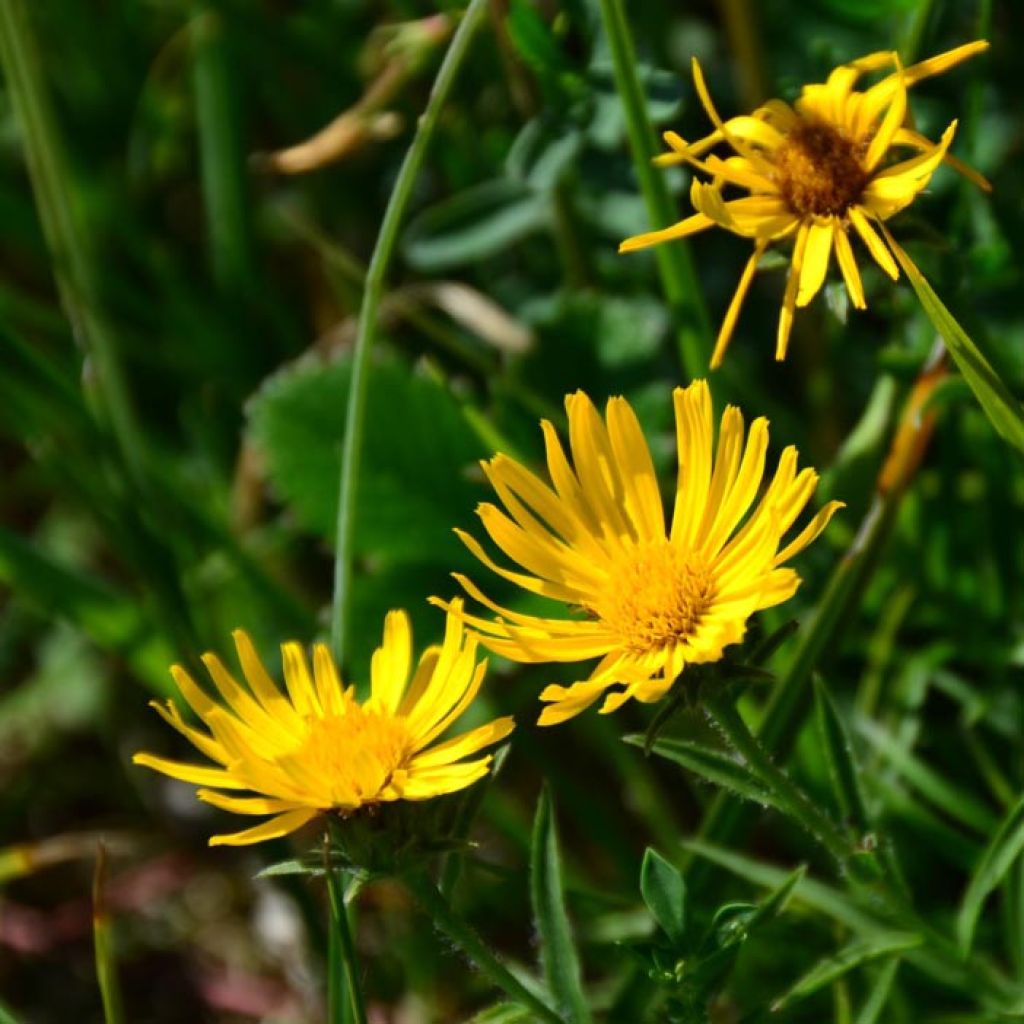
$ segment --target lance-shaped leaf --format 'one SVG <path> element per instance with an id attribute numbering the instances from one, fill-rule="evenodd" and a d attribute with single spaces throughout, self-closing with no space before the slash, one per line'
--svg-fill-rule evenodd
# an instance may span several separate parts
<path id="1" fill-rule="evenodd" d="M 922 307 L 942 339 L 983 410 L 997 432 L 1020 452 L 1024 454 L 1024 405 L 1014 397 L 975 343 L 943 304 L 928 282 L 903 250 L 886 231 L 886 239 L 915 291 Z"/>
<path id="2" fill-rule="evenodd" d="M 580 966 L 564 901 L 561 862 L 550 794 L 546 786 L 540 796 L 534 822 L 531 855 L 530 885 L 535 923 L 540 940 L 541 963 L 548 986 L 559 1007 L 572 1024 L 589 1024 L 590 1015 L 582 989 Z"/>
<path id="3" fill-rule="evenodd" d="M 660 738 L 650 745 L 650 751 L 687 769 L 745 799 L 752 800 L 764 806 L 773 803 L 773 796 L 760 780 L 746 765 L 721 751 L 697 741 L 674 738 Z M 624 738 L 626 742 L 642 747 L 646 746 L 645 736 L 631 735 Z"/>
<path id="4" fill-rule="evenodd" d="M 855 763 L 849 734 L 829 694 L 819 678 L 814 679 L 815 694 L 815 712 L 817 728 L 826 757 L 833 788 L 841 816 L 862 833 L 869 829 L 868 817 Z"/>
<path id="5" fill-rule="evenodd" d="M 641 869 L 640 888 L 644 901 L 658 925 L 674 943 L 679 943 L 684 936 L 685 919 L 686 888 L 684 878 L 677 868 L 650 847 L 646 849 Z"/>

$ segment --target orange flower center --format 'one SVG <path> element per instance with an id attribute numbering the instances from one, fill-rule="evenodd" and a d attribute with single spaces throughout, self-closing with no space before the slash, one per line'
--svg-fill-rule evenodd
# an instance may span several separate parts
<path id="1" fill-rule="evenodd" d="M 277 761 L 293 777 L 301 780 L 318 798 L 318 805 L 324 809 L 332 808 L 349 809 L 375 801 L 407 759 L 410 751 L 410 737 L 405 720 L 364 707 L 352 701 L 344 714 L 324 717 L 311 716 L 306 719 L 307 732 L 292 750 Z"/>
<path id="2" fill-rule="evenodd" d="M 592 611 L 621 638 L 624 646 L 635 653 L 647 653 L 663 649 L 693 635 L 714 598 L 716 581 L 704 560 L 694 553 L 683 551 L 666 541 L 642 545 L 628 553 L 611 571 L 608 590 Z"/>
<path id="3" fill-rule="evenodd" d="M 802 121 L 786 138 L 775 154 L 776 182 L 785 202 L 797 216 L 842 216 L 850 206 L 858 200 L 869 177 L 862 164 L 864 147 L 852 141 L 831 126 L 819 121 Z"/>

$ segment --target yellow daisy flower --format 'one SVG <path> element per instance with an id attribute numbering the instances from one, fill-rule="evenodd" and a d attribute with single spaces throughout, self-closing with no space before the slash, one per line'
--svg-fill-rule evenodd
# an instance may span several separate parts
<path id="1" fill-rule="evenodd" d="M 751 614 L 789 599 L 801 580 L 785 563 L 817 538 L 841 503 L 831 501 L 784 547 L 781 541 L 812 496 L 818 477 L 811 468 L 797 472 L 797 449 L 787 447 L 764 494 L 751 512 L 764 475 L 768 443 L 768 420 L 755 419 L 745 440 L 744 419 L 736 407 L 725 408 L 714 453 L 712 404 L 707 382 L 697 381 L 674 392 L 679 469 L 670 529 L 666 530 L 662 500 L 648 448 L 632 408 L 622 397 L 609 400 L 604 421 L 583 392 L 567 396 L 571 466 L 550 422 L 542 421 L 550 485 L 503 454 L 484 464 L 484 470 L 508 513 L 486 503 L 477 510 L 491 540 L 527 573 L 513 571 L 496 564 L 473 537 L 457 530 L 465 544 L 486 567 L 529 591 L 581 610 L 585 618 L 550 618 L 517 613 L 498 606 L 464 575 L 454 576 L 468 594 L 498 614 L 497 621 L 464 614 L 488 649 L 518 662 L 572 662 L 601 657 L 590 678 L 567 687 L 552 684 L 543 691 L 542 725 L 557 724 L 583 711 L 616 683 L 626 688 L 608 693 L 601 712 L 614 711 L 630 698 L 650 703 L 664 696 L 686 665 L 720 660 L 726 646 L 741 641 Z M 461 614 L 456 602 L 450 603 L 451 614 Z"/>
<path id="2" fill-rule="evenodd" d="M 440 744 L 434 743 L 470 706 L 483 681 L 487 661 L 476 662 L 477 642 L 465 633 L 454 603 L 442 645 L 428 648 L 411 674 L 412 640 L 409 619 L 404 611 L 391 611 L 385 619 L 383 641 L 371 661 L 371 695 L 363 704 L 342 684 L 329 651 L 323 643 L 314 647 L 312 674 L 302 647 L 294 642 L 281 645 L 286 696 L 270 678 L 245 631 L 232 634 L 248 689 L 239 684 L 214 654 L 202 658 L 223 703 L 212 700 L 179 665 L 171 670 L 180 692 L 210 733 L 188 726 L 173 701 L 152 706 L 217 767 L 186 764 L 145 753 L 135 754 L 133 761 L 199 787 L 198 798 L 233 813 L 274 817 L 246 831 L 211 837 L 210 844 L 246 845 L 290 834 L 321 813 L 332 811 L 343 815 L 383 801 L 424 800 L 463 789 L 487 774 L 492 756 L 464 760 L 508 735 L 515 724 L 510 717 L 500 718 Z M 220 790 L 247 792 L 254 795 L 230 795 Z"/>
<path id="3" fill-rule="evenodd" d="M 957 122 L 951 122 L 937 145 L 908 126 L 907 90 L 919 81 L 943 72 L 989 47 L 987 41 L 975 41 L 904 69 L 894 51 L 869 54 L 833 70 L 825 83 L 806 85 L 793 106 L 774 98 L 750 114 L 722 121 L 709 95 L 698 61 L 692 60 L 696 89 L 715 131 L 692 144 L 670 131 L 663 136 L 673 151 L 658 158 L 660 164 L 687 163 L 711 177 L 709 184 L 694 178 L 690 195 L 696 213 L 673 226 L 629 238 L 619 246 L 622 253 L 685 237 L 716 225 L 753 240 L 754 246 L 719 332 L 710 368 L 720 365 L 760 259 L 771 242 L 792 237 L 794 248 L 777 331 L 776 360 L 785 359 L 795 307 L 805 307 L 822 287 L 833 251 L 854 308 L 867 308 L 863 287 L 850 239 L 851 227 L 883 271 L 896 281 L 900 272 L 886 243 L 890 239 L 884 222 L 913 202 L 942 160 L 987 190 L 987 181 L 948 153 Z M 891 67 L 892 73 L 863 92 L 853 89 L 861 75 Z M 917 153 L 894 164 L 888 157 L 899 146 Z M 736 153 L 723 159 L 709 152 L 722 143 Z M 749 194 L 725 200 L 723 191 L 735 187 Z"/>

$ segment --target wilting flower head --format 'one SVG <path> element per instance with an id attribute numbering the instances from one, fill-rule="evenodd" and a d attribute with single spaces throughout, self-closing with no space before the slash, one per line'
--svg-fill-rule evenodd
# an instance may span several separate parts
<path id="1" fill-rule="evenodd" d="M 477 509 L 491 540 L 527 572 L 516 572 L 496 564 L 473 537 L 459 531 L 460 538 L 488 568 L 525 589 L 583 613 L 572 618 L 550 618 L 518 613 L 499 607 L 465 576 L 455 575 L 465 591 L 499 615 L 497 620 L 465 615 L 488 649 L 519 662 L 574 662 L 601 657 L 589 678 L 567 687 L 551 685 L 542 692 L 541 725 L 557 724 L 583 711 L 616 683 L 626 688 L 607 694 L 601 712 L 614 711 L 631 697 L 648 703 L 662 697 L 687 665 L 722 659 L 724 647 L 742 640 L 749 615 L 789 599 L 801 582 L 785 563 L 818 537 L 841 502 L 830 502 L 785 546 L 782 541 L 811 497 L 818 479 L 812 468 L 797 472 L 797 449 L 787 447 L 762 498 L 755 504 L 765 471 L 769 425 L 763 417 L 754 421 L 745 442 L 743 416 L 734 406 L 725 408 L 715 450 L 711 397 L 704 380 L 674 391 L 679 468 L 669 529 L 649 451 L 631 406 L 621 397 L 609 400 L 604 421 L 582 391 L 567 397 L 571 466 L 550 422 L 542 421 L 551 485 L 506 456 L 498 455 L 483 467 L 508 514 L 487 503 Z"/>
<path id="2" fill-rule="evenodd" d="M 907 90 L 922 79 L 942 72 L 987 48 L 988 42 L 978 40 L 904 69 L 895 51 L 873 53 L 833 70 L 825 83 L 806 85 L 793 106 L 774 98 L 752 113 L 722 121 L 710 97 L 698 61 L 692 60 L 697 93 L 716 130 L 691 144 L 672 131 L 663 136 L 673 151 L 657 158 L 662 164 L 687 163 L 711 177 L 710 183 L 693 180 L 690 196 L 697 213 L 668 228 L 635 236 L 620 244 L 622 253 L 683 237 L 716 225 L 753 240 L 754 246 L 720 330 L 710 366 L 720 365 L 760 258 L 771 242 L 793 238 L 793 252 L 777 333 L 776 360 L 785 358 L 795 308 L 806 306 L 822 287 L 833 251 L 853 306 L 866 309 L 865 294 L 850 239 L 851 226 L 883 271 L 896 280 L 900 270 L 880 233 L 889 239 L 884 222 L 914 201 L 943 159 L 985 189 L 987 182 L 948 153 L 957 122 L 950 123 L 937 145 L 908 126 Z M 862 74 L 892 68 L 891 74 L 862 92 L 853 88 Z M 893 163 L 894 148 L 909 149 L 917 154 Z M 723 144 L 736 154 L 721 158 L 710 151 Z M 725 189 L 740 189 L 748 195 L 725 199 Z"/>
<path id="3" fill-rule="evenodd" d="M 222 701 L 209 697 L 179 665 L 171 669 L 180 692 L 210 733 L 189 726 L 173 702 L 153 705 L 159 714 L 217 766 L 186 764 L 139 752 L 133 761 L 200 787 L 199 798 L 238 815 L 274 815 L 271 819 L 245 831 L 211 837 L 210 844 L 246 845 L 278 837 L 296 830 L 323 811 L 344 814 L 384 801 L 423 800 L 460 790 L 486 775 L 492 756 L 464 760 L 508 735 L 514 726 L 512 718 L 500 718 L 440 744 L 433 743 L 466 711 L 482 685 L 487 662 L 476 662 L 476 640 L 465 635 L 456 605 L 448 619 L 443 645 L 428 648 L 412 673 L 412 637 L 407 613 L 393 610 L 385 619 L 383 640 L 371 662 L 371 697 L 360 704 L 352 688 L 343 686 L 329 651 L 322 643 L 314 647 L 312 673 L 301 645 L 287 642 L 281 648 L 287 694 L 281 692 L 264 668 L 247 634 L 239 630 L 233 634 L 247 689 L 238 683 L 213 653 L 202 658 Z M 223 790 L 252 795 L 231 795 Z"/>

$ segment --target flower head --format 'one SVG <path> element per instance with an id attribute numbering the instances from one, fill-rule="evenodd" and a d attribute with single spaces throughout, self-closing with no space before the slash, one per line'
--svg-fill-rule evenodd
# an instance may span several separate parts
<path id="1" fill-rule="evenodd" d="M 665 695 L 686 665 L 721 660 L 725 647 L 742 640 L 749 615 L 790 598 L 801 580 L 785 563 L 819 536 L 841 503 L 832 501 L 783 547 L 783 539 L 810 499 L 818 479 L 812 468 L 797 472 L 797 449 L 787 447 L 763 496 L 755 503 L 766 468 L 768 421 L 755 419 L 746 438 L 742 414 L 734 407 L 725 408 L 714 452 L 712 405 L 707 383 L 701 380 L 674 392 L 679 469 L 669 529 L 650 454 L 633 410 L 622 397 L 609 400 L 604 422 L 589 398 L 580 391 L 566 399 L 573 466 L 569 462 L 550 422 L 542 422 L 551 485 L 501 454 L 483 466 L 507 512 L 485 503 L 477 510 L 490 539 L 527 572 L 518 572 L 496 564 L 472 536 L 458 535 L 488 568 L 525 589 L 583 612 L 563 619 L 522 614 L 499 607 L 465 576 L 455 576 L 468 593 L 500 616 L 496 620 L 464 615 L 488 649 L 519 662 L 572 662 L 601 657 L 589 678 L 567 687 L 552 685 L 543 690 L 541 724 L 556 724 L 578 714 L 618 683 L 626 688 L 608 693 L 601 711 L 614 711 L 630 698 L 650 703 Z"/>
<path id="2" fill-rule="evenodd" d="M 900 276 L 884 222 L 913 202 L 943 160 L 985 189 L 989 183 L 948 153 L 957 122 L 950 123 L 937 145 L 908 126 L 907 90 L 922 79 L 941 73 L 987 48 L 988 42 L 978 40 L 904 69 L 896 52 L 876 52 L 834 69 L 825 83 L 806 85 L 793 106 L 774 98 L 753 112 L 723 122 L 710 98 L 699 63 L 694 59 L 693 72 L 698 95 L 716 130 L 692 144 L 670 131 L 664 136 L 672 151 L 658 158 L 661 164 L 687 163 L 712 178 L 709 183 L 694 179 L 690 195 L 696 213 L 673 226 L 632 237 L 620 244 L 623 253 L 684 237 L 716 225 L 753 240 L 754 246 L 721 327 L 710 366 L 720 365 L 759 261 L 770 243 L 789 238 L 794 244 L 778 327 L 775 359 L 785 359 L 795 308 L 806 306 L 822 287 L 833 252 L 854 308 L 866 308 L 864 290 L 850 238 L 851 227 L 880 267 L 894 280 Z M 891 68 L 890 74 L 862 92 L 853 88 L 863 74 Z M 894 162 L 892 152 L 900 147 L 916 154 Z M 734 154 L 722 158 L 710 152 L 725 144 Z M 748 194 L 726 199 L 725 189 L 740 189 Z"/>
<path id="3" fill-rule="evenodd" d="M 199 785 L 198 798 L 233 813 L 274 817 L 246 831 L 212 837 L 211 844 L 245 845 L 289 834 L 323 812 L 351 813 L 361 807 L 396 800 L 419 801 L 463 789 L 487 774 L 491 755 L 464 760 L 505 737 L 513 728 L 512 718 L 500 718 L 440 744 L 434 743 L 470 706 L 483 681 L 487 662 L 476 662 L 476 641 L 464 633 L 457 604 L 449 616 L 443 645 L 427 648 L 411 673 L 412 639 L 407 613 L 393 610 L 386 617 L 382 642 L 371 662 L 371 696 L 362 704 L 342 683 L 328 649 L 320 643 L 314 647 L 312 673 L 302 647 L 295 642 L 281 645 L 286 694 L 271 680 L 246 632 L 235 631 L 234 639 L 247 688 L 239 684 L 213 653 L 202 658 L 222 701 L 212 700 L 179 665 L 171 670 L 180 692 L 210 732 L 188 726 L 174 702 L 152 704 L 164 719 L 217 766 L 192 765 L 139 752 L 132 760 L 174 778 Z"/>

